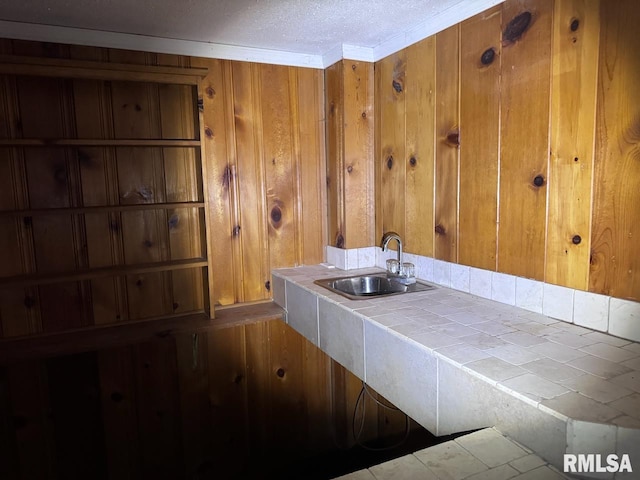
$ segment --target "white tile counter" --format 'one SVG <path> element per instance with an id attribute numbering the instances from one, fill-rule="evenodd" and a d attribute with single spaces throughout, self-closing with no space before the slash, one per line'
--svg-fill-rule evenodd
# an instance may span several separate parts
<path id="1" fill-rule="evenodd" d="M 628 454 L 640 472 L 640 344 L 557 320 L 543 315 L 443 287 L 431 291 L 362 300 L 349 300 L 313 283 L 316 279 L 379 272 L 378 268 L 344 271 L 318 265 L 273 271 L 274 300 L 286 310 L 288 324 L 400 408 L 412 418 L 434 434 L 443 435 L 491 426 L 524 445 L 560 469 L 564 453 Z"/>

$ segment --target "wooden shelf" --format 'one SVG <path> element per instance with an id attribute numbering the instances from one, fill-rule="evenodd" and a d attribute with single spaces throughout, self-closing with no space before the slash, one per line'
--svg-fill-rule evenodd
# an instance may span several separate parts
<path id="1" fill-rule="evenodd" d="M 31 274 L 8 277 L 0 279 L 0 288 L 18 288 L 31 286 L 52 284 L 86 280 L 115 276 L 121 276 L 196 268 L 207 267 L 207 258 L 195 258 L 192 259 L 157 262 L 145 264 L 129 265 L 122 265 L 79 270 L 71 272 L 47 274 Z"/>
<path id="2" fill-rule="evenodd" d="M 171 147 L 196 148 L 201 146 L 200 140 L 182 139 L 0 139 L 0 147 L 105 147 Z"/>
<path id="3" fill-rule="evenodd" d="M 0 74 L 54 77 L 62 78 L 146 82 L 171 84 L 198 85 L 199 81 L 207 75 L 209 69 L 203 68 L 190 68 L 151 66 L 143 65 L 110 63 L 61 59 L 0 55 Z"/>
<path id="4" fill-rule="evenodd" d="M 87 327 L 71 331 L 5 339 L 0 340 L 0 365 L 21 361 L 73 354 L 140 343 L 182 334 L 205 332 L 230 328 L 249 324 L 283 319 L 284 310 L 271 301 L 249 305 L 241 304 L 219 311 L 214 319 L 210 319 L 205 312 L 194 312 L 186 314 L 177 314 L 138 320 L 125 321 L 115 324 Z"/>
<path id="5" fill-rule="evenodd" d="M 149 210 L 164 210 L 190 208 L 205 208 L 204 202 L 177 202 L 175 203 L 164 203 L 142 204 L 93 206 L 89 207 L 77 207 L 61 208 L 0 211 L 0 218 L 13 216 L 18 217 L 25 217 L 80 214 L 104 213 Z"/>

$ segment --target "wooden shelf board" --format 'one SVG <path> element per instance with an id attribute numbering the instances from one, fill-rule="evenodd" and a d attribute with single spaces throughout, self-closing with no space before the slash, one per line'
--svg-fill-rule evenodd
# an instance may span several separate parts
<path id="1" fill-rule="evenodd" d="M 272 301 L 248 305 L 239 304 L 221 311 L 216 311 L 216 319 L 211 319 L 203 312 L 166 316 L 106 325 L 87 327 L 80 329 L 58 333 L 41 334 L 27 337 L 19 337 L 0 340 L 0 365 L 35 359 L 74 354 L 128 345 L 170 337 L 180 334 L 198 333 L 231 328 L 243 325 L 279 319 L 283 319 L 284 311 Z"/>
<path id="2" fill-rule="evenodd" d="M 0 288 L 18 288 L 38 285 L 42 285 L 87 280 L 115 276 L 119 276 L 141 274 L 184 269 L 207 267 L 207 260 L 203 258 L 158 262 L 145 264 L 131 265 L 122 265 L 81 270 L 70 272 L 50 274 L 32 274 L 8 277 L 0 279 Z"/>
<path id="3" fill-rule="evenodd" d="M 202 143 L 198 140 L 188 139 L 53 139 L 28 138 L 26 139 L 0 139 L 0 147 L 78 147 L 82 146 L 89 147 L 160 147 L 189 148 L 200 147 Z"/>
<path id="4" fill-rule="evenodd" d="M 0 218 L 13 216 L 20 217 L 27 217 L 57 215 L 84 214 L 101 213 L 150 210 L 164 210 L 190 208 L 204 208 L 204 202 L 177 202 L 173 203 L 134 204 L 126 205 L 112 205 L 79 207 L 59 208 L 43 209 L 21 210 L 12 210 L 0 211 Z"/>

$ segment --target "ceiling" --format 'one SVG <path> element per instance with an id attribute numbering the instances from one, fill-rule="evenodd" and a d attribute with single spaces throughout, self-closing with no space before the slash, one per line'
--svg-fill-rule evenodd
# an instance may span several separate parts
<path id="1" fill-rule="evenodd" d="M 343 58 L 358 60 L 375 61 L 503 1 L 495 0 L 284 0 L 0 0 L 0 37 L 78 44 L 200 56 L 324 68 Z"/>

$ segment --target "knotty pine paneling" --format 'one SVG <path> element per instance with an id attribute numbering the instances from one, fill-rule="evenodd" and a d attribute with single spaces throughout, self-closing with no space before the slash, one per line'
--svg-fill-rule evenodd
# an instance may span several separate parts
<path id="1" fill-rule="evenodd" d="M 596 135 L 592 228 L 591 239 L 591 265 L 589 282 L 590 290 L 618 297 L 640 301 L 640 190 L 640 95 L 637 86 L 640 79 L 640 62 L 638 58 L 640 39 L 637 33 L 637 26 L 640 19 L 640 4 L 632 1 L 623 1 L 612 4 L 608 2 L 600 2 L 600 48 L 597 102 Z"/>
<path id="2" fill-rule="evenodd" d="M 406 196 L 408 200 L 405 205 L 405 234 L 407 241 L 404 246 L 412 253 L 433 257 L 434 245 L 434 212 L 433 201 L 434 197 L 435 153 L 435 120 L 436 76 L 435 61 L 436 57 L 435 37 L 430 37 L 407 48 L 406 87 L 406 178 Z M 380 235 L 375 243 L 382 239 Z"/>
<path id="3" fill-rule="evenodd" d="M 212 239 L 209 248 L 213 272 L 213 297 L 216 304 L 226 305 L 270 298 L 270 271 L 274 268 L 322 262 L 326 227 L 324 198 L 324 97 L 321 71 L 218 60 L 192 59 L 191 66 L 207 66 L 211 72 L 202 82 L 205 180 L 211 190 L 207 201 Z"/>
<path id="4" fill-rule="evenodd" d="M 102 479 L 177 478 L 293 478 L 290 473 L 310 470 L 307 460 L 354 446 L 352 417 L 362 382 L 279 319 L 273 319 L 250 324 L 169 335 L 135 344 L 123 337 L 119 345 L 91 352 L 17 362 L 0 367 L 0 443 L 14 454 L 0 457 L 0 470 L 8 480 L 39 478 L 98 478 Z M 387 443 L 404 433 L 404 415 L 378 408 L 374 401 L 366 398 L 366 418 L 360 440 L 366 443 L 385 438 Z"/>
<path id="5" fill-rule="evenodd" d="M 378 182 L 380 189 L 376 197 L 376 201 L 380 206 L 382 217 L 376 220 L 381 222 L 381 232 L 395 231 L 405 239 L 405 220 L 406 202 L 405 196 L 406 176 L 406 124 L 405 120 L 406 110 L 406 51 L 401 51 L 382 60 L 376 64 L 376 72 L 378 89 L 376 93 L 378 106 L 376 107 L 379 137 L 379 149 L 376 161 L 376 171 L 380 178 Z"/>
<path id="6" fill-rule="evenodd" d="M 638 203 L 637 121 L 640 117 L 636 87 L 640 73 L 635 53 L 639 44 L 631 26 L 640 16 L 640 7 L 632 2 L 592 2 L 576 0 L 510 0 L 376 63 L 376 113 L 376 232 L 399 230 L 409 251 L 472 266 L 628 299 L 640 300 L 640 280 L 637 245 Z M 416 188 L 410 164 L 402 174 L 393 170 L 398 151 L 411 158 L 417 128 L 421 130 L 422 145 L 434 145 L 433 151 L 426 150 L 421 164 L 435 165 L 435 175 Z M 400 104 L 399 97 L 413 95 L 421 90 L 432 95 L 419 110 L 423 117 L 410 110 L 416 100 Z M 410 52 L 432 41 L 435 53 L 415 56 Z M 391 89 L 397 76 L 402 82 L 401 88 Z M 422 206 L 420 215 L 415 215 L 413 204 Z M 411 74 L 412 69 L 421 69 L 422 75 Z M 451 233 L 451 241 L 442 241 Z"/>
<path id="7" fill-rule="evenodd" d="M 436 124 L 435 169 L 434 258 L 452 262 L 457 261 L 458 213 L 459 144 L 460 140 L 459 110 L 460 66 L 459 54 L 460 30 L 459 25 L 455 25 L 435 35 L 436 51 Z"/>
<path id="8" fill-rule="evenodd" d="M 490 270 L 496 269 L 499 162 L 500 114 L 501 40 L 502 9 L 495 7 L 462 23 L 460 27 L 460 81 L 460 137 L 462 144 L 460 153 L 458 263 Z"/>
<path id="9" fill-rule="evenodd" d="M 374 208 L 374 166 L 373 162 L 374 142 L 374 69 L 371 63 L 348 60 L 342 60 L 329 67 L 325 72 L 326 92 L 326 130 L 328 150 L 327 159 L 328 208 L 329 235 L 330 244 L 342 248 L 355 248 L 369 246 L 375 242 L 374 235 L 375 223 L 370 213 Z"/>

